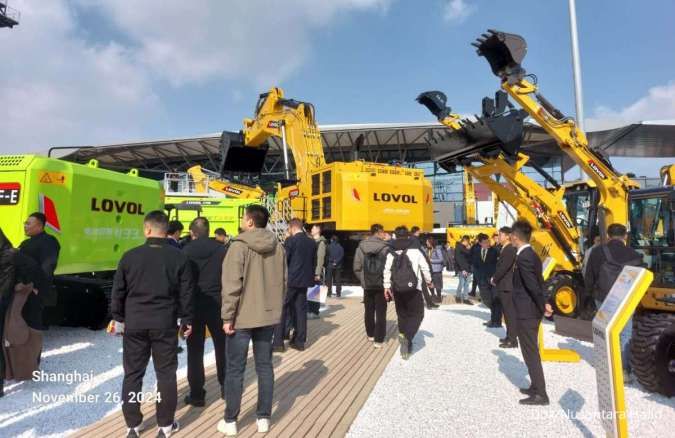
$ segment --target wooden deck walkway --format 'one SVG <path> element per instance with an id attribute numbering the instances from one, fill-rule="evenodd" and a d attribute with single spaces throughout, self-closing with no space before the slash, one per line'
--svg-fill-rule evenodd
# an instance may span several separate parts
<path id="1" fill-rule="evenodd" d="M 269 437 L 341 437 L 345 435 L 397 348 L 394 305 L 388 306 L 387 339 L 383 348 L 377 349 L 366 339 L 363 323 L 363 305 L 360 298 L 330 299 L 329 307 L 319 320 L 308 321 L 308 343 L 305 352 L 290 350 L 282 354 L 274 354 L 275 383 L 274 404 Z M 216 378 L 215 365 L 206 369 L 207 404 L 203 409 L 184 405 L 183 399 L 188 389 L 186 379 L 178 381 L 178 406 L 176 418 L 182 425 L 176 437 L 223 437 L 215 428 L 224 413 L 224 403 L 220 398 L 220 389 Z M 255 412 L 257 397 L 257 381 L 252 360 L 249 356 L 245 378 L 238 437 L 251 437 L 256 435 Z M 124 437 L 127 431 L 120 411 L 116 412 L 73 435 L 79 437 Z M 147 403 L 142 406 L 144 417 L 142 437 L 156 436 L 156 426 L 154 404 Z"/>

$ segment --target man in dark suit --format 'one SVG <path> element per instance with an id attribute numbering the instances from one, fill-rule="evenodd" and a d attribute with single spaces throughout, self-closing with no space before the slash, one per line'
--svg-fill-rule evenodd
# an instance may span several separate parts
<path id="1" fill-rule="evenodd" d="M 501 322 L 502 312 L 505 318 L 507 332 L 505 338 L 500 339 L 500 348 L 514 348 L 518 347 L 517 336 L 517 323 L 513 301 L 513 272 L 516 256 L 516 249 L 510 242 L 512 231 L 510 227 L 502 227 L 499 231 L 498 239 L 501 245 L 500 253 L 494 275 L 491 282 L 498 292 L 498 299 L 493 300 L 493 305 L 491 308 L 491 322 Z"/>
<path id="2" fill-rule="evenodd" d="M 587 297 L 593 297 L 597 309 L 599 309 L 606 297 L 615 278 L 608 279 L 603 273 L 603 265 L 609 262 L 621 266 L 645 266 L 642 255 L 632 248 L 626 245 L 628 236 L 627 229 L 624 225 L 616 223 L 609 225 L 607 232 L 609 240 L 605 244 L 596 246 L 588 258 L 584 279 L 587 289 Z M 622 331 L 620 336 L 622 363 L 624 374 L 624 382 L 628 383 L 632 382 L 630 362 L 630 341 L 632 334 L 632 317 Z"/>
<path id="3" fill-rule="evenodd" d="M 304 351 L 307 334 L 307 289 L 315 285 L 315 269 L 317 257 L 317 247 L 315 241 L 305 232 L 303 223 L 300 219 L 294 218 L 289 221 L 289 231 L 291 235 L 285 243 L 287 266 L 287 294 L 282 313 L 281 322 L 275 330 L 273 351 L 280 352 L 285 351 L 284 340 L 285 326 L 288 322 L 287 315 L 292 315 L 290 322 L 295 329 L 293 336 L 289 343 L 290 347 L 300 351 Z"/>
<path id="4" fill-rule="evenodd" d="M 495 293 L 490 281 L 495 272 L 498 256 L 498 251 L 490 245 L 490 241 L 488 235 L 482 233 L 478 235 L 478 241 L 479 249 L 474 252 L 474 258 L 473 262 L 474 268 L 474 278 L 479 287 L 481 301 L 490 309 Z M 501 320 L 495 324 L 491 321 L 483 324 L 492 328 L 501 327 Z"/>
<path id="5" fill-rule="evenodd" d="M 532 232 L 532 227 L 527 221 L 519 220 L 512 225 L 511 243 L 517 248 L 515 267 L 513 274 L 513 299 L 518 325 L 518 335 L 521 351 L 531 379 L 531 386 L 520 390 L 527 398 L 520 400 L 520 404 L 529 405 L 549 405 L 549 399 L 546 392 L 545 381 L 538 345 L 538 331 L 543 315 L 551 316 L 553 312 L 550 304 L 546 303 L 544 296 L 544 284 L 541 261 L 529 243 Z"/>

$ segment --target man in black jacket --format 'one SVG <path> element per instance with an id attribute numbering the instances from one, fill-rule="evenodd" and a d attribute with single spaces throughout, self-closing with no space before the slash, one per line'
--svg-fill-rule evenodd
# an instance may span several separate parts
<path id="1" fill-rule="evenodd" d="M 471 261 L 470 242 L 470 238 L 467 236 L 463 236 L 459 242 L 458 241 L 455 247 L 455 262 L 457 266 L 459 280 L 456 295 L 456 303 L 463 303 L 469 305 L 473 305 L 473 303 L 468 299 L 467 294 L 469 290 L 469 285 L 472 281 L 472 271 L 473 269 Z"/>
<path id="2" fill-rule="evenodd" d="M 500 227 L 498 238 L 501 245 L 500 254 L 497 263 L 496 269 L 491 282 L 498 292 L 498 298 L 494 300 L 491 309 L 491 321 L 501 323 L 502 310 L 504 315 L 506 324 L 506 337 L 500 340 L 500 348 L 515 348 L 518 346 L 517 337 L 517 323 L 513 301 L 513 270 L 516 257 L 516 248 L 511 244 L 510 240 L 512 231 L 510 227 Z"/>
<path id="3" fill-rule="evenodd" d="M 180 317 L 183 335 L 189 337 L 192 329 L 193 307 L 193 281 L 187 257 L 167 242 L 168 217 L 161 211 L 152 211 L 146 215 L 144 222 L 144 234 L 147 239 L 145 244 L 127 251 L 120 260 L 113 282 L 111 310 L 116 326 L 123 326 L 115 332 L 123 332 L 123 355 L 124 375 L 122 391 L 122 410 L 128 429 L 128 437 L 137 437 L 143 418 L 140 407 L 143 377 L 150 357 L 152 354 L 157 382 L 156 407 L 157 411 L 158 437 L 168 437 L 180 428 L 174 418 L 177 401 L 177 383 L 176 379 L 178 334 L 176 322 Z"/>
<path id="4" fill-rule="evenodd" d="M 344 249 L 340 243 L 337 235 L 332 235 L 330 244 L 327 249 L 327 253 L 328 263 L 326 271 L 326 287 L 327 285 L 329 295 L 332 295 L 332 288 L 334 284 L 336 288 L 336 296 L 340 299 L 342 288 L 342 275 L 344 255 Z"/>
<path id="5" fill-rule="evenodd" d="M 490 281 L 495 272 L 498 256 L 499 255 L 496 249 L 491 246 L 488 234 L 480 233 L 477 237 L 479 248 L 473 255 L 474 275 L 474 281 L 478 284 L 482 303 L 489 308 L 492 308 L 492 303 L 495 293 Z M 484 324 L 489 327 L 494 328 L 501 327 L 501 316 L 498 322 L 491 321 Z"/>
<path id="6" fill-rule="evenodd" d="M 608 262 L 608 254 L 614 264 L 625 266 L 644 266 L 642 254 L 627 246 L 627 228 L 621 224 L 611 224 L 607 231 L 609 239 L 607 243 L 594 248 L 588 260 L 585 273 L 584 282 L 587 288 L 587 297 L 594 297 L 596 308 L 601 306 L 609 291 L 600 280 L 603 265 Z M 622 347 L 622 363 L 624 370 L 624 381 L 628 383 L 632 380 L 630 364 L 630 340 L 632 333 L 632 317 L 626 324 L 620 335 L 620 339 Z"/>
<path id="7" fill-rule="evenodd" d="M 552 315 L 552 308 L 546 301 L 544 297 L 544 284 L 541 261 L 529 243 L 532 231 L 531 225 L 527 221 L 519 220 L 513 224 L 511 238 L 512 244 L 517 248 L 515 267 L 513 274 L 513 298 L 518 324 L 518 335 L 521 351 L 531 379 L 531 387 L 519 389 L 527 398 L 520 400 L 520 404 L 531 405 L 549 405 L 549 400 L 546 391 L 545 380 L 538 345 L 538 332 L 542 317 Z"/>
<path id="8" fill-rule="evenodd" d="M 28 238 L 21 243 L 19 247 L 20 252 L 34 260 L 42 270 L 43 275 L 38 279 L 39 283 L 35 285 L 39 292 L 38 297 L 39 297 L 43 307 L 56 306 L 57 296 L 53 286 L 54 272 L 57 266 L 60 249 L 60 245 L 57 239 L 51 235 L 45 232 L 46 216 L 42 213 L 37 212 L 31 214 L 24 224 L 24 231 Z"/>
<path id="9" fill-rule="evenodd" d="M 287 321 L 287 314 L 292 314 L 291 323 L 295 330 L 288 346 L 300 351 L 304 350 L 307 334 L 307 289 L 315 284 L 315 269 L 317 254 L 316 242 L 304 231 L 303 223 L 300 219 L 294 218 L 289 221 L 289 231 L 291 235 L 285 242 L 287 265 L 287 293 L 280 323 L 275 330 L 274 339 L 274 351 L 279 352 L 284 351 L 283 335 Z"/>
<path id="10" fill-rule="evenodd" d="M 205 406 L 205 389 L 204 354 L 205 328 L 208 327 L 214 346 L 217 375 L 221 390 L 221 398 L 224 394 L 225 362 L 225 345 L 226 339 L 222 327 L 223 323 L 220 315 L 221 303 L 221 287 L 222 266 L 227 250 L 227 246 L 215 240 L 209 239 L 209 223 L 206 218 L 198 217 L 192 221 L 189 228 L 191 240 L 183 249 L 183 253 L 188 257 L 192 271 L 192 275 L 195 283 L 194 306 L 194 313 L 191 336 L 186 339 L 188 360 L 187 375 L 190 389 L 190 393 L 185 398 L 185 403 L 198 407 Z"/>

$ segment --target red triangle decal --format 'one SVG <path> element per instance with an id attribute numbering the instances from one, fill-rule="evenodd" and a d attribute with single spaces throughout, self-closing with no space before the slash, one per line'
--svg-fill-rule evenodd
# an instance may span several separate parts
<path id="1" fill-rule="evenodd" d="M 46 226 L 56 232 L 61 232 L 61 229 L 57 214 L 56 207 L 52 199 L 40 193 L 40 210 L 46 217 Z"/>

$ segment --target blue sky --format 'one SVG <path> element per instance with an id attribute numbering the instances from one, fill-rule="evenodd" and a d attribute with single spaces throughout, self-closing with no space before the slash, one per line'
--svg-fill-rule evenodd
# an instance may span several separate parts
<path id="1" fill-rule="evenodd" d="M 0 56 L 11 61 L 0 64 L 0 75 L 4 80 L 0 100 L 10 104 L 0 110 L 0 152 L 40 150 L 52 145 L 75 145 L 187 136 L 240 128 L 242 118 L 250 116 L 258 93 L 275 84 L 285 88 L 287 96 L 315 103 L 320 124 L 431 121 L 430 114 L 413 100 L 419 92 L 432 89 L 445 91 L 454 110 L 463 113 L 478 113 L 481 97 L 494 93 L 498 84 L 484 59 L 477 57 L 469 43 L 488 27 L 522 34 L 529 42 L 526 70 L 537 74 L 542 92 L 568 115 L 574 110 L 567 0 L 512 2 L 493 0 L 304 0 L 225 2 L 215 1 L 187 2 L 151 0 L 144 1 L 54 0 L 43 2 L 15 0 L 9 3 L 23 13 L 19 27 L 0 30 Z M 675 119 L 675 1 L 651 0 L 647 8 L 627 0 L 577 0 L 586 114 L 590 126 L 605 127 L 643 119 Z"/>

